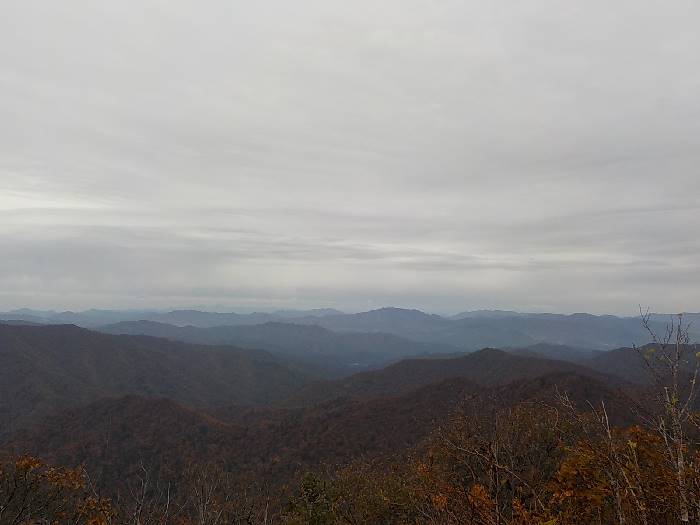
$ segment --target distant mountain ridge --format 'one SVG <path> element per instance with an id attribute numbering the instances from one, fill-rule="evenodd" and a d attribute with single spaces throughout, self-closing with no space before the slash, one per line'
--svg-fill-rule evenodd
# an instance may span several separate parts
<path id="1" fill-rule="evenodd" d="M 486 347 L 502 347 L 520 348 L 542 343 L 600 350 L 606 350 L 635 344 L 640 346 L 649 342 L 649 337 L 638 318 L 578 313 L 572 315 L 484 310 L 464 313 L 448 318 L 415 310 L 388 307 L 361 313 L 347 314 L 331 309 L 246 314 L 207 312 L 195 310 L 177 310 L 169 312 L 119 311 L 92 310 L 78 313 L 69 312 L 57 313 L 23 310 L 0 315 L 0 319 L 11 319 L 42 323 L 70 323 L 92 328 L 127 321 L 152 321 L 183 327 L 213 328 L 223 326 L 246 326 L 277 322 L 319 326 L 335 332 L 357 332 L 389 334 L 414 341 L 450 345 L 461 350 L 476 350 Z M 655 313 L 651 319 L 652 327 L 661 333 L 671 317 Z M 700 322 L 691 328 L 693 340 L 700 339 Z M 686 321 L 700 320 L 700 314 L 686 314 Z"/>
<path id="2" fill-rule="evenodd" d="M 366 369 L 379 367 L 402 358 L 425 354 L 454 352 L 458 348 L 445 344 L 415 341 L 384 333 L 338 333 L 313 324 L 294 324 L 293 319 L 286 322 L 269 322 L 261 324 L 211 327 L 207 328 L 188 326 L 182 327 L 151 321 L 127 321 L 97 328 L 102 332 L 114 334 L 148 335 L 199 344 L 232 345 L 249 348 L 261 348 L 277 354 L 294 357 L 319 367 L 331 375 L 354 373 Z"/>
<path id="3" fill-rule="evenodd" d="M 646 344 L 650 337 L 637 318 L 622 318 L 608 315 L 598 316 L 587 314 L 528 314 L 467 317 L 453 320 L 415 310 L 404 310 L 392 308 L 385 308 L 369 312 L 317 318 L 303 318 L 294 322 L 314 324 L 336 331 L 381 331 L 414 340 L 445 343 L 468 350 L 475 350 L 486 347 L 524 347 L 539 343 L 545 343 L 604 350 L 635 344 Z M 663 334 L 665 324 L 659 321 L 652 321 L 653 327 Z"/>
<path id="4" fill-rule="evenodd" d="M 449 319 L 457 320 L 469 318 L 497 318 L 521 316 L 529 316 L 534 314 L 523 313 L 509 310 L 494 310 L 482 309 L 480 310 L 475 310 L 460 312 L 460 313 L 449 316 Z"/>
<path id="5" fill-rule="evenodd" d="M 507 352 L 519 355 L 562 360 L 580 364 L 584 364 L 589 360 L 603 353 L 605 351 L 573 347 L 569 346 L 545 343 L 539 343 L 523 348 L 504 348 Z"/>
<path id="6" fill-rule="evenodd" d="M 225 325 L 244 325 L 286 320 L 304 317 L 320 317 L 328 315 L 344 315 L 341 311 L 333 309 L 293 310 L 279 310 L 272 312 L 256 312 L 248 314 L 212 312 L 190 309 L 184 309 L 168 311 L 140 310 L 106 310 L 94 309 L 78 312 L 66 311 L 60 312 L 48 310 L 35 310 L 23 308 L 0 313 L 0 319 L 10 319 L 49 324 L 73 324 L 87 328 L 127 321 L 147 320 L 182 326 L 211 327 Z"/>

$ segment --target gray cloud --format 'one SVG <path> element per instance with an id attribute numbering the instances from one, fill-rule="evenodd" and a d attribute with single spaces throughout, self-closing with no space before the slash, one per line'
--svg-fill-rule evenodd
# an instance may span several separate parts
<path id="1" fill-rule="evenodd" d="M 344 2 L 307 0 L 258 4 L 217 0 L 203 4 L 184 0 L 111 3 L 11 0 L 2 7 L 0 25 L 0 309 L 24 306 L 64 308 L 146 306 L 331 306 L 354 309 L 392 304 L 446 311 L 477 307 L 632 313 L 639 302 L 672 311 L 699 309 L 700 242 L 696 231 L 700 212 L 700 35 L 697 30 L 700 8 L 696 2 L 619 1 L 566 4 L 552 0 L 485 2 L 427 1 Z"/>

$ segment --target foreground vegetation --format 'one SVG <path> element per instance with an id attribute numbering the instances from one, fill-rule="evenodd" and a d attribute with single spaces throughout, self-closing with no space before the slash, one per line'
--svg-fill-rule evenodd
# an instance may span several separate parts
<path id="1" fill-rule="evenodd" d="M 680 477 L 677 459 L 659 434 L 638 425 L 625 430 L 608 429 L 604 412 L 566 415 L 565 410 L 523 405 L 478 421 L 456 418 L 450 427 L 438 432 L 422 452 L 403 464 L 355 462 L 333 473 L 309 473 L 303 477 L 292 495 L 283 501 L 281 494 L 269 494 L 251 484 L 240 486 L 215 465 L 192 466 L 177 484 L 163 484 L 149 478 L 148 471 L 130 481 L 129 488 L 110 500 L 93 492 L 88 474 L 82 469 L 50 468 L 31 456 L 5 462 L 0 471 L 0 523 L 141 524 L 291 523 L 306 524 L 416 523 L 435 524 L 549 524 L 612 523 L 651 524 L 696 522 L 700 517 L 700 458 L 694 445 L 683 445 L 686 460 Z"/>

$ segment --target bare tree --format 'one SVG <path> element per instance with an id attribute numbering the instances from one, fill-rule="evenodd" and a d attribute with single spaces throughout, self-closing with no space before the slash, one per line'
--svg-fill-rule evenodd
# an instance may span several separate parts
<path id="1" fill-rule="evenodd" d="M 648 421 L 652 429 L 657 432 L 663 441 L 668 462 L 676 474 L 680 504 L 679 519 L 683 522 L 690 522 L 690 497 L 687 484 L 687 474 L 686 455 L 689 442 L 686 428 L 692 417 L 697 394 L 697 380 L 700 367 L 700 360 L 690 342 L 689 330 L 691 325 L 684 322 L 682 313 L 675 316 L 666 324 L 664 334 L 660 336 L 652 325 L 650 310 L 643 311 L 640 307 L 640 313 L 642 324 L 651 338 L 652 344 L 641 348 L 634 346 L 653 378 L 661 403 L 661 409 L 652 414 Z M 695 521 L 700 523 L 700 517 L 696 516 Z"/>

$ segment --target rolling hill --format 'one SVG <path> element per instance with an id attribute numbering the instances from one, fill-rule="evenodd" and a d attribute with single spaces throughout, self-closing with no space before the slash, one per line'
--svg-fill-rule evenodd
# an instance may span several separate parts
<path id="1" fill-rule="evenodd" d="M 596 379 L 604 383 L 616 384 L 620 381 L 604 373 L 569 362 L 532 357 L 515 355 L 497 349 L 484 349 L 461 357 L 441 358 L 407 359 L 379 370 L 359 373 L 349 377 L 331 381 L 320 381 L 312 382 L 290 397 L 288 401 L 289 405 L 306 405 L 332 399 L 345 397 L 359 399 L 398 395 L 416 388 L 449 379 L 460 378 L 485 387 L 508 384 L 514 381 L 534 378 L 554 373 L 571 372 Z"/>
<path id="2" fill-rule="evenodd" d="M 308 468 L 341 465 L 361 457 L 367 459 L 389 457 L 395 460 L 412 451 L 451 417 L 507 408 L 522 402 L 553 402 L 557 391 L 571 392 L 574 400 L 580 404 L 605 400 L 625 411 L 616 391 L 597 379 L 572 372 L 561 372 L 487 388 L 462 378 L 453 378 L 411 390 L 400 395 L 368 399 L 340 399 L 305 408 L 291 409 L 244 409 L 249 412 L 243 417 L 237 409 L 218 411 L 217 416 L 189 408 L 167 399 L 132 396 L 100 400 L 89 405 L 63 412 L 49 419 L 42 425 L 15 433 L 5 448 L 15 453 L 29 452 L 61 464 L 86 464 L 92 480 L 114 490 L 144 465 L 162 479 L 177 479 L 188 460 L 219 462 L 234 476 L 248 476 L 280 487 Z"/>
<path id="3" fill-rule="evenodd" d="M 661 352 L 658 345 L 646 345 L 637 349 L 629 347 L 620 348 L 598 354 L 583 362 L 587 367 L 615 375 L 629 382 L 639 384 L 651 384 L 654 380 L 654 375 L 645 362 L 643 355 L 647 353 L 647 350 L 655 348 L 659 350 L 649 355 L 650 363 L 655 371 L 663 376 L 669 373 L 663 361 Z M 683 348 L 683 358 L 681 364 L 681 373 L 688 375 L 693 374 L 700 358 L 695 355 L 700 349 L 700 345 L 694 344 Z M 670 352 L 674 351 L 673 347 L 666 350 Z"/>
<path id="4" fill-rule="evenodd" d="M 166 397 L 196 407 L 212 407 L 237 403 L 256 404 L 281 401 L 309 380 L 301 371 L 290 369 L 279 359 L 264 351 L 188 344 L 144 336 L 118 336 L 99 333 L 69 325 L 34 326 L 20 325 L 0 325 L 0 421 L 5 432 L 36 421 L 58 409 L 78 406 L 105 397 L 132 394 Z"/>

